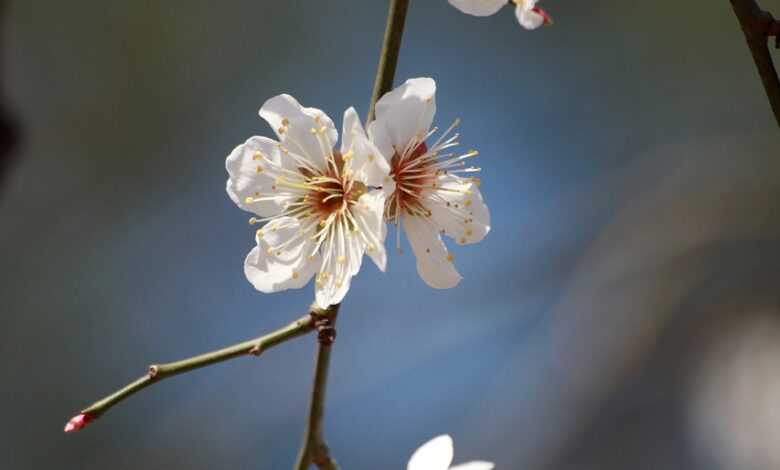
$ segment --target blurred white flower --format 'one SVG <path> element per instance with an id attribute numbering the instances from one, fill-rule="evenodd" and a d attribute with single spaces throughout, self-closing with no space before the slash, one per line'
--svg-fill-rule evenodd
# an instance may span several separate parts
<path id="1" fill-rule="evenodd" d="M 552 18 L 543 10 L 536 5 L 538 0 L 448 0 L 450 4 L 462 12 L 468 14 L 476 16 L 489 16 L 498 12 L 504 5 L 511 4 L 515 4 L 515 13 L 519 23 L 528 30 L 532 30 L 546 24 L 548 25 L 553 23 Z"/>
<path id="2" fill-rule="evenodd" d="M 453 457 L 453 441 L 449 435 L 441 435 L 429 441 L 415 451 L 408 463 L 407 470 L 493 470 L 494 464 L 490 462 L 478 461 L 474 461 L 452 467 L 450 467 Z"/>
<path id="3" fill-rule="evenodd" d="M 435 112 L 435 81 L 429 78 L 414 78 L 386 94 L 376 104 L 376 120 L 369 124 L 368 130 L 371 140 L 390 163 L 390 174 L 386 179 L 384 187 L 388 195 L 385 216 L 395 224 L 397 232 L 397 246 L 400 251 L 400 232 L 402 225 L 417 259 L 417 270 L 424 281 L 432 287 L 441 289 L 454 287 L 462 278 L 452 264 L 454 257 L 449 253 L 441 239 L 443 233 L 463 245 L 481 241 L 490 230 L 490 215 L 479 190 L 479 178 L 464 176 L 480 172 L 479 168 L 466 165 L 466 161 L 479 153 L 474 150 L 458 155 L 449 150 L 458 145 L 458 134 L 449 135 L 459 123 L 458 119 L 429 146 L 426 142 L 438 129 L 430 129 Z"/>
<path id="4" fill-rule="evenodd" d="M 386 231 L 383 215 L 385 196 L 383 192 L 371 189 L 381 184 L 389 169 L 387 164 L 367 138 L 356 112 L 352 107 L 344 115 L 341 151 L 333 149 L 339 136 L 331 119 L 319 109 L 303 107 L 290 95 L 280 95 L 266 101 L 259 113 L 276 132 L 280 142 L 264 137 L 253 137 L 234 149 L 225 162 L 228 173 L 227 193 L 238 206 L 259 216 L 250 218 L 250 224 L 268 223 L 256 232 L 257 245 L 246 258 L 244 268 L 246 276 L 256 289 L 268 293 L 304 287 L 316 272 L 316 302 L 322 308 L 340 302 L 349 288 L 351 278 L 359 271 L 364 253 L 368 254 L 382 271 L 386 265 L 384 242 Z"/>

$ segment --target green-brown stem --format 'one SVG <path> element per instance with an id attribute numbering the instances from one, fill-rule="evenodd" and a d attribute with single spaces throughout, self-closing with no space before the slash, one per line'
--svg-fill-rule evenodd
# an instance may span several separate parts
<path id="1" fill-rule="evenodd" d="M 314 311 L 312 316 L 315 317 L 315 327 L 318 331 L 318 346 L 308 419 L 304 432 L 303 442 L 294 466 L 294 470 L 305 470 L 314 463 L 319 470 L 338 470 L 338 466 L 335 460 L 330 456 L 330 452 L 324 438 L 323 424 L 326 392 L 332 344 L 335 339 L 335 323 L 339 308 L 338 304 L 318 312 Z"/>
<path id="2" fill-rule="evenodd" d="M 119 390 L 84 409 L 80 412 L 94 419 L 99 417 L 112 407 L 132 395 L 147 387 L 164 379 L 189 371 L 245 355 L 259 355 L 266 350 L 284 342 L 312 331 L 314 327 L 314 318 L 311 314 L 307 314 L 294 322 L 284 327 L 263 336 L 222 349 L 174 362 L 150 366 L 147 374 Z"/>
<path id="3" fill-rule="evenodd" d="M 407 9 L 409 4 L 409 0 L 390 0 L 387 22 L 372 96 L 366 122 L 367 124 L 375 118 L 375 106 L 380 97 L 392 89 L 394 77 L 399 55 L 404 28 Z"/>

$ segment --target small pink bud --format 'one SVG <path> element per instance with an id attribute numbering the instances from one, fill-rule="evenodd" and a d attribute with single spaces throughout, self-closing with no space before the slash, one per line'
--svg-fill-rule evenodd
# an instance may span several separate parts
<path id="1" fill-rule="evenodd" d="M 95 419 L 91 414 L 82 413 L 72 418 L 65 426 L 64 431 L 66 433 L 71 433 L 76 432 L 82 429 L 91 423 Z"/>

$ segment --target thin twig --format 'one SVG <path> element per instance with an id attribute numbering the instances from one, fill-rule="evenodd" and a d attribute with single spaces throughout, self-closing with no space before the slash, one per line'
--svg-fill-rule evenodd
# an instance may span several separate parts
<path id="1" fill-rule="evenodd" d="M 770 36 L 778 36 L 780 32 L 780 25 L 770 13 L 761 9 L 755 0 L 731 0 L 732 7 L 739 21 L 758 71 L 778 125 L 780 128 L 780 81 L 767 43 Z"/>
<path id="2" fill-rule="evenodd" d="M 409 0 L 390 0 L 388 15 L 385 33 L 372 96 L 366 122 L 366 125 L 375 118 L 375 106 L 380 97 L 392 89 L 395 72 L 398 61 L 405 21 Z"/>
<path id="3" fill-rule="evenodd" d="M 294 466 L 294 470 L 305 470 L 314 463 L 319 470 L 338 470 L 339 468 L 335 460 L 330 456 L 330 452 L 324 437 L 323 424 L 326 392 L 331 350 L 336 335 L 335 324 L 339 308 L 339 304 L 331 306 L 327 309 L 312 313 L 318 333 L 318 347 L 308 420 L 304 432 L 303 442 Z"/>
<path id="4" fill-rule="evenodd" d="M 147 374 L 112 394 L 94 403 L 81 411 L 81 421 L 87 420 L 84 424 L 70 430 L 77 430 L 101 416 L 112 407 L 148 386 L 170 377 L 196 369 L 245 355 L 258 355 L 274 346 L 314 330 L 315 317 L 308 314 L 282 328 L 260 337 L 218 350 L 171 363 L 157 364 L 150 366 Z"/>

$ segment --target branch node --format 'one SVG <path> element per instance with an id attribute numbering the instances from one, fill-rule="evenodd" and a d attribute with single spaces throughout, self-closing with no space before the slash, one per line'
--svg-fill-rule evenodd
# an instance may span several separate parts
<path id="1" fill-rule="evenodd" d="M 156 379 L 159 374 L 160 369 L 159 365 L 150 365 L 148 369 L 148 375 L 150 379 Z"/>
<path id="2" fill-rule="evenodd" d="M 313 315 L 315 328 L 318 334 L 318 341 L 323 346 L 331 346 L 335 341 L 337 333 L 331 317 L 327 316 L 323 316 Z"/>
<path id="3" fill-rule="evenodd" d="M 249 354 L 256 356 L 259 356 L 264 352 L 263 341 L 259 342 L 249 350 Z"/>

